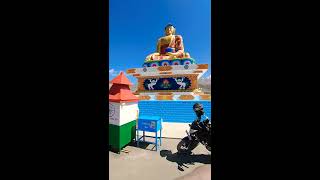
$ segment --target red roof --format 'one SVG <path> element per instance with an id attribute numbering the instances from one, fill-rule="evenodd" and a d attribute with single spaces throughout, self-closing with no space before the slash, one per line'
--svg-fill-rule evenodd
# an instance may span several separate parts
<path id="1" fill-rule="evenodd" d="M 112 95 L 113 94 L 109 94 L 109 101 L 114 102 L 138 102 L 139 98 L 134 95 L 130 90 L 124 89 L 120 89 L 120 92 L 117 93 Z"/>
<path id="2" fill-rule="evenodd" d="M 122 71 L 117 77 L 112 80 L 113 85 L 111 87 L 109 91 L 109 101 L 114 102 L 138 102 L 139 98 L 134 95 L 131 91 L 129 87 L 129 85 L 133 85 L 127 78 Z"/>
<path id="3" fill-rule="evenodd" d="M 121 73 L 110 82 L 113 84 L 122 84 L 129 85 L 133 85 L 129 80 L 124 74 L 123 72 L 119 72 Z"/>

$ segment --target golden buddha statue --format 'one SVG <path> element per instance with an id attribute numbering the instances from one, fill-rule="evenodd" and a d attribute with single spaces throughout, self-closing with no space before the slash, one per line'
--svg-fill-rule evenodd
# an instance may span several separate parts
<path id="1" fill-rule="evenodd" d="M 147 56 L 145 60 L 146 62 L 156 60 L 170 60 L 180 58 L 190 58 L 190 57 L 189 53 L 184 52 L 183 38 L 179 35 L 175 35 L 175 31 L 176 31 L 173 25 L 172 24 L 168 24 L 165 28 L 165 36 L 160 38 L 159 39 L 157 43 L 157 48 L 156 52 L 151 54 Z"/>

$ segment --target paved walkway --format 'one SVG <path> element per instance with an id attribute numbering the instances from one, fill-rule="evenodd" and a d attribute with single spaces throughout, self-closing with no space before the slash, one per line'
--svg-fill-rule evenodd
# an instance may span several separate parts
<path id="1" fill-rule="evenodd" d="M 176 153 L 177 152 L 176 147 L 180 140 L 181 139 L 172 139 L 162 138 L 162 145 L 159 151 L 150 150 L 155 146 L 152 144 L 140 143 L 140 147 L 136 147 L 136 145 L 130 145 L 124 148 L 124 152 L 117 154 L 109 151 L 109 176 L 110 180 L 173 180 L 180 177 L 187 175 L 198 167 L 211 164 L 211 157 L 210 152 L 206 150 L 204 146 L 200 144 L 198 147 L 193 150 L 194 154 L 181 156 Z M 146 138 L 146 140 L 150 141 L 154 140 L 151 138 Z M 177 132 L 181 133 L 179 127 Z M 171 127 L 174 128 L 175 126 Z"/>

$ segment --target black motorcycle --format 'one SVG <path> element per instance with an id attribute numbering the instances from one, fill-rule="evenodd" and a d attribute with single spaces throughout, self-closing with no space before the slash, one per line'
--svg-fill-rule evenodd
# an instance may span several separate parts
<path id="1" fill-rule="evenodd" d="M 188 132 L 186 129 L 187 136 L 182 139 L 177 145 L 177 149 L 179 153 L 189 153 L 199 145 L 199 143 L 203 144 L 206 148 L 207 150 L 211 152 L 211 124 L 210 120 L 204 114 L 203 108 L 201 104 L 196 103 L 193 107 L 193 109 L 195 112 L 198 118 L 190 124 L 189 123 L 190 129 Z M 202 115 L 204 115 L 207 119 L 201 122 L 200 120 Z"/>

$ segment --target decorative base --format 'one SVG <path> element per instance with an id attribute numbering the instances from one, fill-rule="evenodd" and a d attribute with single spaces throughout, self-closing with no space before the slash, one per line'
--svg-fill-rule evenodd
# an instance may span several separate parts
<path id="1" fill-rule="evenodd" d="M 139 77 L 138 80 L 138 92 L 191 92 L 197 88 L 197 75 L 191 75 L 184 74 L 180 75 L 164 75 L 156 77 Z"/>
<path id="2" fill-rule="evenodd" d="M 208 64 L 187 64 L 183 65 L 177 65 L 167 66 L 151 67 L 137 68 L 127 69 L 126 73 L 138 78 L 142 77 L 149 78 L 160 77 L 163 75 L 197 75 L 198 79 L 199 78 L 208 70 Z"/>
<path id="3" fill-rule="evenodd" d="M 195 60 L 191 58 L 177 58 L 175 59 L 170 60 L 168 59 L 154 60 L 146 61 L 143 65 L 143 67 L 152 67 L 165 66 L 180 65 L 184 65 L 189 64 L 187 65 L 194 64 L 195 64 Z"/>
<path id="4" fill-rule="evenodd" d="M 211 95 L 209 94 L 205 94 L 199 95 L 193 94 L 189 93 L 191 94 L 175 94 L 167 95 L 151 94 L 147 94 L 141 95 L 143 94 L 138 95 L 140 101 L 153 101 L 162 100 L 179 101 L 201 100 L 206 100 L 211 101 Z"/>
<path id="5" fill-rule="evenodd" d="M 208 69 L 208 64 L 188 64 L 184 65 L 163 66 L 155 67 L 149 67 L 130 69 L 127 70 L 127 73 L 132 75 L 138 79 L 137 93 L 151 93 L 156 92 L 160 93 L 179 92 L 191 92 L 195 91 L 198 87 L 198 80 Z"/>
<path id="6" fill-rule="evenodd" d="M 191 91 L 189 92 L 178 92 L 175 91 L 171 92 L 142 92 L 138 93 L 137 91 L 137 95 L 141 96 L 146 95 L 195 95 L 195 93 Z"/>

